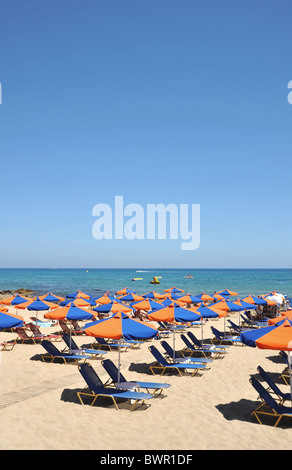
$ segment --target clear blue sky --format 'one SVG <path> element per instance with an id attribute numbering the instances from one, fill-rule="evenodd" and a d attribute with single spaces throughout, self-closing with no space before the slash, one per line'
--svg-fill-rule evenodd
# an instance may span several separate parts
<path id="1" fill-rule="evenodd" d="M 13 0 L 0 3 L 0 81 L 2 85 L 2 102 L 0 109 L 1 199 L 0 267 L 291 267 L 291 169 L 292 106 L 287 102 L 288 83 L 292 78 L 291 54 L 292 34 L 292 4 L 290 0 L 270 1 L 196 0 Z M 125 204 L 135 202 L 144 206 L 148 203 L 201 204 L 201 244 L 198 250 L 181 252 L 179 240 L 95 240 L 92 236 L 92 207 L 99 202 L 113 204 L 115 195 L 124 195 Z"/>

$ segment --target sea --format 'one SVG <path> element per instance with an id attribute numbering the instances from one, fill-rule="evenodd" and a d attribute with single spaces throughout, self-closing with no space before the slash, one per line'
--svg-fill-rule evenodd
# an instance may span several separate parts
<path id="1" fill-rule="evenodd" d="M 153 290 L 160 293 L 169 288 L 174 286 L 194 295 L 205 292 L 209 294 L 226 289 L 237 292 L 240 297 L 244 297 L 250 294 L 255 295 L 262 295 L 275 290 L 291 299 L 292 295 L 292 269 L 169 269 L 84 269 L 14 268 L 1 268 L 0 273 L 0 291 L 24 289 L 29 289 L 40 295 L 50 292 L 54 294 L 63 296 L 80 290 L 92 296 L 96 297 L 103 294 L 107 291 L 112 295 L 118 290 L 127 287 L 141 295 Z M 154 277 L 158 277 L 160 284 L 150 284 Z"/>

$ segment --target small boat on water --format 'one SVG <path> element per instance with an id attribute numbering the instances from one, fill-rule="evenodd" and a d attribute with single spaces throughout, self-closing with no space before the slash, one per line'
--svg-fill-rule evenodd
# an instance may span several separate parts
<path id="1" fill-rule="evenodd" d="M 149 284 L 160 284 L 160 281 L 157 279 L 162 277 L 153 277 L 153 280 L 149 282 L 151 283 Z"/>
<path id="2" fill-rule="evenodd" d="M 183 278 L 187 279 L 193 279 L 193 276 L 189 274 Z"/>

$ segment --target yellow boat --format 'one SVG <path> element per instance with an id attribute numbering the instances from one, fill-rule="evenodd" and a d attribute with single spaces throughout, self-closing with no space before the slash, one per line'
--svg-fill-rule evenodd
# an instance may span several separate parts
<path id="1" fill-rule="evenodd" d="M 151 283 L 149 284 L 160 284 L 160 281 L 157 279 L 162 277 L 153 277 L 153 280 L 149 282 Z"/>

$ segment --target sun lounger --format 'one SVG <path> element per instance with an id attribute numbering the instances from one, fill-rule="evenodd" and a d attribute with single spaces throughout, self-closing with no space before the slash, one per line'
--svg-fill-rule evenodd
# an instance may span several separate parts
<path id="1" fill-rule="evenodd" d="M 72 324 L 72 327 L 69 327 L 67 323 L 63 320 L 59 320 L 59 324 L 61 328 L 61 333 L 64 332 L 70 334 L 70 330 L 71 331 L 71 335 L 80 335 L 84 333 L 82 329 L 78 330 L 76 330 L 73 326 Z"/>
<path id="2" fill-rule="evenodd" d="M 258 321 L 249 319 L 247 315 L 242 314 L 240 315 L 243 321 L 243 324 L 251 328 L 257 328 L 261 327 L 266 326 L 267 322 L 266 320 Z"/>
<path id="3" fill-rule="evenodd" d="M 56 346 L 49 341 L 47 340 L 43 340 L 41 344 L 47 352 L 47 353 L 41 356 L 44 363 L 46 359 L 50 359 L 51 361 L 49 362 L 54 362 L 55 359 L 62 359 L 67 365 L 68 361 L 74 361 L 75 365 L 81 361 L 86 361 L 86 360 L 91 358 L 90 356 L 86 355 L 75 354 L 60 352 L 56 347 Z"/>
<path id="4" fill-rule="evenodd" d="M 292 418 L 292 407 L 285 406 L 278 403 L 276 401 L 267 390 L 266 391 L 260 382 L 253 377 L 251 377 L 250 380 L 251 385 L 253 386 L 258 393 L 262 402 L 252 413 L 256 418 L 259 423 L 262 424 L 262 421 L 260 420 L 260 416 L 271 416 L 276 418 L 276 421 L 274 425 L 276 427 L 280 422 L 283 417 L 287 417 Z"/>
<path id="5" fill-rule="evenodd" d="M 215 346 L 211 345 L 210 346 L 205 348 L 203 347 L 194 346 L 187 337 L 183 334 L 180 334 L 181 338 L 185 345 L 185 347 L 182 351 L 182 353 L 187 353 L 191 355 L 192 358 L 195 354 L 196 356 L 199 354 L 207 358 L 211 356 L 214 359 L 218 358 L 223 356 L 221 355 L 226 353 L 226 351 L 215 348 Z"/>
<path id="6" fill-rule="evenodd" d="M 156 360 L 155 364 L 150 365 L 150 369 L 154 376 L 156 370 L 160 370 L 163 376 L 164 372 L 173 370 L 179 373 L 180 376 L 184 375 L 180 371 L 188 372 L 186 371 L 193 371 L 189 373 L 193 376 L 201 370 L 201 371 L 206 368 L 206 364 L 199 363 L 195 364 L 187 363 L 182 363 L 174 362 L 170 363 L 166 361 L 166 360 L 158 350 L 155 346 L 150 346 L 149 349 L 152 354 Z"/>
<path id="7" fill-rule="evenodd" d="M 284 351 L 280 351 L 279 354 L 281 358 L 286 366 L 280 376 L 280 378 L 282 378 L 286 385 L 288 385 L 290 384 L 290 380 L 289 363 L 288 354 Z"/>
<path id="8" fill-rule="evenodd" d="M 104 348 L 110 350 L 108 351 L 112 351 L 119 350 L 119 346 L 120 347 L 118 342 L 111 342 L 107 341 L 103 338 L 98 338 L 96 337 L 95 339 L 97 343 L 98 344 L 94 343 L 92 344 L 93 348 L 94 346 L 98 348 L 98 349 L 102 349 Z M 121 342 L 121 349 L 122 349 L 126 350 L 132 348 L 132 345 L 127 343 Z"/>
<path id="9" fill-rule="evenodd" d="M 133 340 L 121 340 L 121 344 L 127 344 L 128 347 L 131 347 L 131 349 L 139 349 L 143 343 L 143 341 Z M 110 340 L 110 344 L 119 344 L 119 340 Z"/>
<path id="10" fill-rule="evenodd" d="M 39 328 L 36 324 L 32 323 L 30 323 L 26 325 L 31 331 L 33 335 L 34 336 L 40 338 L 47 339 L 53 341 L 61 341 L 62 339 L 62 335 L 56 334 L 45 334 L 47 335 L 42 334 Z"/>
<path id="11" fill-rule="evenodd" d="M 32 335 L 28 335 L 26 327 L 18 327 L 14 329 L 18 336 L 15 341 L 23 344 L 26 343 L 30 343 L 37 344 L 44 339 L 43 336 Z"/>
<path id="12" fill-rule="evenodd" d="M 85 389 L 77 393 L 79 399 L 82 405 L 84 405 L 83 397 L 88 397 L 92 398 L 91 407 L 99 397 L 106 397 L 111 398 L 114 404 L 116 409 L 119 410 L 117 402 L 118 399 L 126 400 L 132 404 L 131 411 L 133 411 L 138 403 L 142 406 L 146 400 L 153 398 L 152 394 L 132 391 L 113 388 L 105 387 L 96 372 L 91 365 L 86 363 L 80 366 L 79 365 L 79 370 L 86 383 L 88 387 Z"/>
<path id="13" fill-rule="evenodd" d="M 266 388 L 267 391 L 276 395 L 277 398 L 274 398 L 279 400 L 279 404 L 283 404 L 286 400 L 290 400 L 291 402 L 291 393 L 283 393 L 276 384 L 268 373 L 260 366 L 258 366 L 257 369 L 264 381 L 268 384 L 268 388 Z"/>
<path id="14" fill-rule="evenodd" d="M 216 344 L 218 341 L 220 345 L 225 344 L 227 344 L 226 343 L 235 345 L 236 344 L 243 345 L 239 337 L 235 336 L 226 335 L 218 330 L 212 326 L 211 325 L 211 329 L 214 335 L 214 337 L 215 338 L 211 339 L 212 344 Z"/>
<path id="15" fill-rule="evenodd" d="M 72 337 L 66 333 L 65 332 L 62 336 L 64 341 L 65 342 L 67 346 L 67 351 L 66 349 L 61 352 L 69 352 L 73 354 L 83 354 L 91 356 L 92 359 L 101 358 L 106 354 L 107 354 L 107 351 L 100 350 L 96 349 L 87 349 L 79 348 Z"/>
<path id="16" fill-rule="evenodd" d="M 193 344 L 193 345 L 199 347 L 197 348 L 201 348 L 214 349 L 223 352 L 225 352 L 225 350 L 230 348 L 230 346 L 228 345 L 219 345 L 213 344 L 203 343 L 195 336 L 193 332 L 190 331 L 186 333 Z"/>
<path id="17" fill-rule="evenodd" d="M 120 372 L 120 379 L 118 382 L 118 369 L 114 363 L 110 359 L 106 359 L 101 362 L 103 366 L 111 378 L 105 383 L 105 386 L 113 384 L 116 386 L 128 387 L 128 389 L 139 388 L 137 389 L 145 388 L 148 393 L 152 393 L 155 396 L 160 395 L 164 389 L 170 387 L 170 384 L 164 383 L 159 383 L 139 381 L 127 381 L 123 374 Z"/>
<path id="18" fill-rule="evenodd" d="M 57 324 L 57 320 L 41 320 L 36 317 L 31 316 L 30 318 L 33 322 L 36 325 L 40 327 L 49 327 L 53 326 Z"/>
<path id="19" fill-rule="evenodd" d="M 241 327 L 235 324 L 232 320 L 228 319 L 227 322 L 229 323 L 229 327 L 234 334 L 238 334 L 238 335 L 244 332 L 252 330 L 250 329 L 252 328 L 247 328 Z"/>
<path id="20" fill-rule="evenodd" d="M 0 343 L 0 349 L 1 347 L 0 351 L 9 351 L 13 349 L 16 343 L 14 340 L 10 340 L 12 341 L 5 341 Z"/>
<path id="21" fill-rule="evenodd" d="M 174 351 L 170 344 L 165 341 L 161 341 L 161 344 L 164 349 L 166 353 L 167 358 L 175 362 L 186 363 L 190 362 L 191 363 L 209 363 L 213 362 L 213 360 L 209 358 L 204 358 L 200 357 L 196 358 L 192 357 L 186 357 L 184 356 L 182 351 Z"/>

